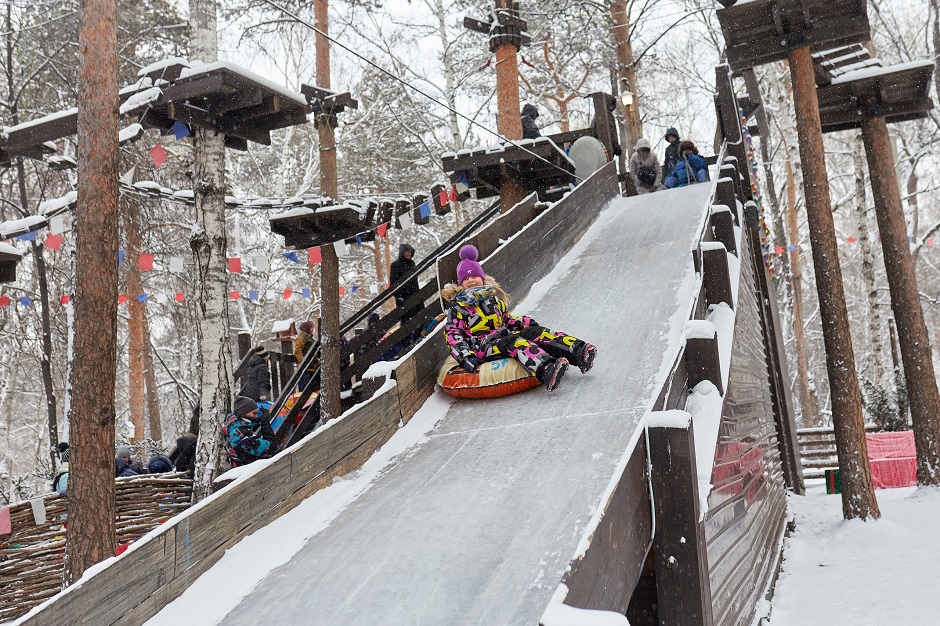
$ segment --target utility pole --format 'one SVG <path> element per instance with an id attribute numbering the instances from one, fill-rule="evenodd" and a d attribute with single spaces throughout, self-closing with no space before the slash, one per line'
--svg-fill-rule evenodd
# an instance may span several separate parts
<path id="1" fill-rule="evenodd" d="M 114 474 L 115 400 L 118 270 L 118 131 L 117 0 L 84 0 L 80 6 L 79 38 L 78 131 L 78 177 L 76 229 L 75 351 L 71 381 L 72 390 L 70 440 L 70 473 L 68 505 L 68 531 L 66 535 L 65 584 L 75 583 L 90 566 L 114 555 L 115 539 L 115 478 Z"/>
<path id="2" fill-rule="evenodd" d="M 497 129 L 500 135 L 508 140 L 520 141 L 523 137 L 519 97 L 519 76 L 517 54 L 520 48 L 531 40 L 525 32 L 527 25 L 526 21 L 519 18 L 519 3 L 512 0 L 495 0 L 495 19 L 488 22 L 465 16 L 464 25 L 469 29 L 489 35 L 489 48 L 495 55 L 496 62 L 495 67 L 497 82 Z M 502 181 L 500 188 L 500 201 L 502 213 L 508 211 L 525 197 L 527 193 L 526 188 L 514 179 L 509 168 L 503 164 Z"/>
<path id="3" fill-rule="evenodd" d="M 195 267 L 196 316 L 198 388 L 200 396 L 200 410 L 193 495 L 194 501 L 199 501 L 211 494 L 211 486 L 222 459 L 221 430 L 224 417 L 231 407 L 232 355 L 228 304 L 227 237 L 225 218 L 225 159 L 224 136 L 209 128 L 196 128 L 193 137 L 195 226 L 190 241 Z M 217 7 L 215 0 L 190 0 L 190 53 L 195 58 L 208 63 L 218 59 Z"/>
<path id="4" fill-rule="evenodd" d="M 804 184 L 807 213 L 826 354 L 827 370 L 830 384 L 833 421 L 839 465 L 841 469 L 843 514 L 846 519 L 881 517 L 873 488 L 868 457 L 860 390 L 855 369 L 855 362 L 833 220 L 812 56 L 809 46 L 789 50 L 788 55 Z"/>
<path id="5" fill-rule="evenodd" d="M 321 295 L 321 318 L 320 327 L 322 358 L 321 363 L 321 391 L 320 402 L 321 418 L 324 422 L 337 418 L 341 413 L 340 386 L 340 364 L 339 275 L 339 260 L 333 245 L 323 245 L 321 249 L 320 283 Z M 319 139 L 320 175 L 320 185 L 321 195 L 336 199 L 338 195 L 337 164 L 334 129 L 327 114 L 320 114 L 316 120 Z M 315 26 L 318 30 L 315 36 L 316 72 L 317 87 L 328 91 L 331 87 L 330 64 L 330 43 L 326 36 L 329 32 L 328 9 L 328 0 L 314 0 L 314 14 Z"/>

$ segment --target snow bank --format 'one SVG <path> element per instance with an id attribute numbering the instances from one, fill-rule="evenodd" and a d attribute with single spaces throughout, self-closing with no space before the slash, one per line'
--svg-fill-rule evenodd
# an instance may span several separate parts
<path id="1" fill-rule="evenodd" d="M 705 320 L 696 320 L 692 319 L 685 322 L 683 326 L 683 339 L 711 339 L 715 338 L 717 331 L 715 326 L 711 321 Z"/>
<path id="2" fill-rule="evenodd" d="M 542 626 L 629 626 L 629 622 L 625 616 L 611 611 L 595 610 L 572 607 L 563 603 L 564 598 L 568 595 L 568 587 L 561 583 L 539 621 Z"/>
<path id="3" fill-rule="evenodd" d="M 77 201 L 77 191 L 72 190 L 62 197 L 44 201 L 39 206 L 38 211 L 40 215 L 48 216 L 60 212 Z"/>
<path id="4" fill-rule="evenodd" d="M 126 115 L 155 102 L 159 99 L 162 94 L 162 90 L 158 87 L 151 87 L 133 94 L 121 105 L 119 111 L 121 115 Z"/>
<path id="5" fill-rule="evenodd" d="M 691 416 L 688 412 L 681 410 L 668 410 L 666 411 L 654 411 L 647 414 L 645 421 L 646 426 L 652 428 L 668 428 L 685 429 L 689 428 L 691 421 Z"/>
<path id="6" fill-rule="evenodd" d="M 708 496 L 712 488 L 711 478 L 720 427 L 723 398 L 711 381 L 702 381 L 696 385 L 686 402 L 686 409 L 691 416 L 693 426 L 700 507 L 699 521 L 703 521 L 708 509 Z"/>
<path id="7" fill-rule="evenodd" d="M 228 550 L 206 575 L 201 576 L 179 597 L 147 622 L 150 626 L 182 622 L 190 625 L 217 624 L 274 569 L 286 563 L 301 550 L 309 539 L 328 527 L 332 520 L 372 486 L 377 479 L 404 458 L 407 453 L 428 440 L 428 434 L 446 414 L 453 399 L 438 391 L 429 398 L 408 424 L 395 433 L 389 441 L 370 457 L 359 471 L 346 477 L 336 479 L 333 483 L 305 500 L 292 510 L 244 539 Z"/>

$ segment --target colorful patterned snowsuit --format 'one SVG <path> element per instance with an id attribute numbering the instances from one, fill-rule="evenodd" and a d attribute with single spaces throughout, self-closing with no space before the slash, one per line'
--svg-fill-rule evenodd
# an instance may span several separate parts
<path id="1" fill-rule="evenodd" d="M 554 362 L 557 358 L 565 357 L 576 366 L 580 365 L 579 358 L 583 353 L 584 342 L 562 332 L 554 332 L 539 325 L 528 316 L 517 317 L 510 314 L 507 306 L 493 287 L 487 285 L 462 291 L 457 294 L 447 314 L 446 340 L 450 348 L 450 353 L 459 363 L 471 356 L 481 361 L 488 361 L 508 357 L 514 358 L 531 374 L 540 377 L 543 365 Z"/>
<path id="2" fill-rule="evenodd" d="M 276 438 L 267 421 L 238 416 L 230 413 L 226 417 L 223 427 L 229 461 L 233 467 L 245 465 L 259 459 L 269 458 L 277 452 Z"/>

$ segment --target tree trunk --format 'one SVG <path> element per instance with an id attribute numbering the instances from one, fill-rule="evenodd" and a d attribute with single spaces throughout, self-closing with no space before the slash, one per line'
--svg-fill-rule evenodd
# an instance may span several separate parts
<path id="1" fill-rule="evenodd" d="M 78 192 L 75 212 L 76 234 L 75 353 L 71 385 L 73 389 L 70 452 L 70 469 L 65 566 L 66 584 L 76 582 L 87 568 L 115 554 L 115 493 L 114 470 L 115 403 L 118 268 L 116 261 L 118 246 L 118 121 L 117 12 L 115 0 L 82 0 L 79 25 L 78 144 Z"/>
<path id="2" fill-rule="evenodd" d="M 788 52 L 792 84 L 808 218 L 825 346 L 837 451 L 841 471 L 843 512 L 846 519 L 881 517 L 873 489 L 868 459 L 860 392 L 855 370 L 855 362 L 833 221 L 823 141 L 810 47 L 805 47 Z"/>
<path id="3" fill-rule="evenodd" d="M 194 278 L 196 317 L 198 388 L 200 395 L 200 411 L 193 498 L 197 502 L 208 496 L 222 457 L 221 427 L 225 415 L 231 407 L 232 358 L 228 304 L 227 247 L 224 197 L 225 189 L 225 167 L 224 136 L 211 130 L 197 129 L 193 137 L 195 226 L 190 242 L 194 257 L 195 274 Z M 208 62 L 216 61 L 218 55 L 217 38 L 217 8 L 214 0 L 193 0 L 190 4 L 190 45 L 192 57 Z"/>
<path id="4" fill-rule="evenodd" d="M 146 389 L 147 412 L 149 428 L 149 437 L 156 442 L 162 442 L 162 433 L 161 414 L 159 402 L 159 392 L 157 384 L 147 309 L 144 305 L 141 318 L 141 323 L 143 339 L 143 352 L 144 378 Z"/>
<path id="5" fill-rule="evenodd" d="M 617 62 L 617 78 L 622 84 L 625 79 L 633 96 L 633 104 L 623 117 L 624 143 L 622 147 L 623 154 L 628 155 L 632 153 L 635 143 L 642 135 L 642 124 L 640 117 L 638 87 L 632 47 L 629 8 L 627 0 L 611 0 L 610 5 L 613 38 Z"/>
<path id="6" fill-rule="evenodd" d="M 877 220 L 881 234 L 884 260 L 904 370 L 918 459 L 918 483 L 928 485 L 940 484 L 940 398 L 935 377 L 929 339 L 920 304 L 897 177 L 894 169 L 886 123 L 883 117 L 862 121 L 862 134 L 869 166 L 871 187 L 875 203 Z"/>
<path id="7" fill-rule="evenodd" d="M 796 183 L 791 161 L 788 153 L 785 165 L 787 177 L 787 210 L 789 234 L 789 241 L 793 243 L 795 249 L 789 252 L 790 260 L 790 279 L 792 294 L 792 304 L 794 339 L 797 361 L 797 389 L 803 425 L 810 427 L 822 426 L 817 397 L 812 391 L 810 380 L 810 368 L 804 328 L 803 314 L 802 275 L 799 245 L 798 212 L 796 198 Z"/>
<path id="8" fill-rule="evenodd" d="M 498 47 L 495 52 L 496 66 L 497 126 L 498 131 L 504 138 L 515 141 L 521 140 L 523 136 L 520 111 L 517 48 L 511 44 L 505 44 Z M 526 196 L 526 189 L 519 183 L 512 179 L 504 178 L 500 188 L 501 212 L 508 211 Z M 508 8 L 512 4 L 506 0 L 497 0 L 496 4 L 497 8 Z"/>
<path id="9" fill-rule="evenodd" d="M 124 221 L 128 263 L 127 278 L 128 308 L 128 390 L 130 415 L 134 430 L 132 441 L 141 441 L 145 439 L 145 415 L 144 348 L 143 327 L 144 303 L 138 301 L 138 294 L 142 293 L 141 272 L 138 261 L 142 248 L 139 214 L 139 202 L 133 195 L 125 199 L 125 210 Z"/>
<path id="10" fill-rule="evenodd" d="M 878 304 L 878 293 L 875 278 L 875 272 L 871 240 L 869 236 L 869 221 L 867 209 L 865 172 L 862 139 L 860 134 L 853 154 L 855 162 L 856 213 L 859 246 L 861 255 L 861 269 L 867 302 L 870 354 L 870 358 L 863 360 L 862 371 L 868 370 L 868 379 L 877 386 L 883 386 L 885 373 L 883 364 L 884 348 L 881 313 Z"/>
<path id="11" fill-rule="evenodd" d="M 322 259 L 320 270 L 321 304 L 321 318 L 320 327 L 322 358 L 321 363 L 321 394 L 320 399 L 321 419 L 325 422 L 338 417 L 341 413 L 340 385 L 340 348 L 339 261 L 334 247 L 328 244 L 321 247 Z M 336 199 L 338 195 L 337 166 L 334 130 L 324 115 L 317 123 L 320 146 L 320 186 L 322 195 Z M 330 57 L 330 41 L 318 32 L 315 39 L 316 63 L 316 76 L 318 87 L 329 90 L 331 86 Z M 324 33 L 329 34 L 328 0 L 314 0 L 315 26 Z"/>

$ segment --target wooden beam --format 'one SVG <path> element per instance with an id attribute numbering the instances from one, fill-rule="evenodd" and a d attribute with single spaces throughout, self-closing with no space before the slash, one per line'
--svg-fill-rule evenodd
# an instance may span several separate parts
<path id="1" fill-rule="evenodd" d="M 649 415 L 648 439 L 651 462 L 650 476 L 655 512 L 654 548 L 657 593 L 660 624 L 675 626 L 711 626 L 713 622 L 711 593 L 703 525 L 699 520 L 699 496 L 693 431 L 689 414 L 682 411 L 669 411 Z"/>
<path id="2" fill-rule="evenodd" d="M 226 83 L 224 74 L 219 73 L 212 73 L 186 79 L 183 83 L 178 82 L 164 88 L 160 103 L 179 102 L 199 98 L 217 98 L 221 95 L 236 93 L 237 90 Z"/>
<path id="3" fill-rule="evenodd" d="M 221 94 L 219 97 L 209 98 L 206 109 L 216 116 L 221 116 L 231 111 L 241 110 L 257 106 L 262 104 L 263 98 L 262 90 L 259 88 L 250 88 L 240 92 L 227 94 Z"/>

